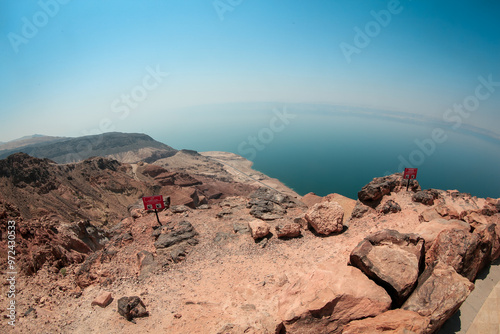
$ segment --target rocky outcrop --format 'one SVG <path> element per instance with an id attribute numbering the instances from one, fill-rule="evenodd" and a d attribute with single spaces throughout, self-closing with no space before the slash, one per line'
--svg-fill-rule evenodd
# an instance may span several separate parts
<path id="1" fill-rule="evenodd" d="M 297 206 L 297 204 L 290 196 L 282 194 L 279 192 L 266 188 L 260 188 L 249 195 L 250 199 L 247 204 L 247 208 L 250 208 L 250 214 L 257 218 L 264 220 L 273 220 L 281 218 L 286 213 L 286 209 Z"/>
<path id="2" fill-rule="evenodd" d="M 277 219 L 282 218 L 286 211 L 283 207 L 276 203 L 270 201 L 254 198 L 249 201 L 246 208 L 250 208 L 250 214 L 256 218 L 264 220 L 273 220 Z"/>
<path id="3" fill-rule="evenodd" d="M 179 223 L 162 230 L 155 243 L 154 244 L 156 248 L 167 248 L 178 244 L 185 241 L 193 245 L 197 243 L 195 238 L 198 234 L 190 223 L 186 221 L 181 221 Z"/>
<path id="4" fill-rule="evenodd" d="M 391 175 L 375 178 L 369 183 L 362 188 L 358 193 L 358 199 L 365 204 L 374 207 L 378 205 L 383 196 L 390 194 L 393 191 L 398 192 L 402 187 L 406 187 L 406 180 L 403 180 L 401 173 L 397 173 Z M 414 192 L 420 190 L 420 187 L 417 180 L 412 180 L 410 186 L 410 190 Z"/>
<path id="5" fill-rule="evenodd" d="M 279 205 L 284 208 L 290 208 L 298 206 L 295 200 L 289 196 L 268 188 L 261 187 L 252 193 L 248 196 L 252 199 L 258 199 L 275 203 Z"/>
<path id="6" fill-rule="evenodd" d="M 373 318 L 367 318 L 350 322 L 343 330 L 342 334 L 420 334 L 426 331 L 430 321 L 429 318 L 422 316 L 415 312 L 401 309 L 387 311 Z"/>
<path id="7" fill-rule="evenodd" d="M 344 326 L 350 321 L 375 316 L 389 309 L 391 303 L 391 299 L 385 290 L 369 279 L 357 268 L 345 266 L 336 266 L 328 270 L 316 270 L 309 274 L 304 276 L 284 291 L 279 298 L 278 312 L 282 322 L 281 326 L 285 328 L 287 333 L 319 334 L 324 333 L 341 333 Z"/>
<path id="8" fill-rule="evenodd" d="M 418 286 L 406 302 L 403 304 L 402 309 L 413 311 L 423 316 L 430 318 L 429 325 L 424 333 L 435 333 L 444 323 L 461 305 L 474 288 L 474 284 L 464 277 L 460 275 L 450 266 L 439 261 L 427 268 L 419 279 Z"/>
<path id="9" fill-rule="evenodd" d="M 389 294 L 392 297 L 394 306 L 400 306 L 406 299 L 413 290 L 416 284 L 424 263 L 424 240 L 416 234 L 402 234 L 394 230 L 383 230 L 368 236 L 357 245 L 350 255 L 350 264 L 355 266 L 363 271 L 367 276 L 386 289 Z"/>
<path id="10" fill-rule="evenodd" d="M 149 315 L 149 314 L 143 301 L 137 296 L 132 296 L 130 297 L 123 297 L 118 300 L 118 313 L 124 317 L 129 321 L 131 321 L 135 318 L 145 317 Z"/>
<path id="11" fill-rule="evenodd" d="M 248 225 L 249 225 L 252 237 L 257 240 L 267 236 L 270 232 L 270 225 L 261 220 L 253 220 L 248 223 Z"/>
<path id="12" fill-rule="evenodd" d="M 343 223 L 343 219 L 344 213 L 343 209 L 338 203 L 334 202 L 322 202 L 316 204 L 309 209 L 305 214 L 305 218 L 310 225 L 318 234 L 325 235 L 329 235 L 333 233 L 337 233 L 342 232 L 344 227 Z"/>

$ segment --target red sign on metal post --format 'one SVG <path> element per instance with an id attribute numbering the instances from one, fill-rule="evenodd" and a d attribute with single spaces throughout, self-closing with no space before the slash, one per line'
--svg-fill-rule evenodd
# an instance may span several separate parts
<path id="1" fill-rule="evenodd" d="M 418 168 L 405 168 L 404 173 L 404 179 L 416 179 Z"/>
<path id="2" fill-rule="evenodd" d="M 147 210 L 157 210 L 162 209 L 165 207 L 162 194 L 157 196 L 153 196 L 145 197 L 142 198 L 144 205 L 144 209 Z"/>

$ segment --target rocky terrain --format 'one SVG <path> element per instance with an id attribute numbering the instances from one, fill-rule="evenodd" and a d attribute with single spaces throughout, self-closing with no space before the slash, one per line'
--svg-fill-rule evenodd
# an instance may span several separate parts
<path id="1" fill-rule="evenodd" d="M 0 161 L 0 217 L 2 272 L 7 272 L 7 221 L 16 220 L 16 265 L 19 272 L 16 282 L 16 326 L 1 325 L 9 332 L 73 333 L 435 333 L 456 310 L 472 291 L 477 273 L 500 256 L 500 199 L 478 198 L 451 190 L 422 190 L 415 180 L 408 191 L 400 173 L 375 179 L 360 190 L 357 201 L 336 194 L 320 197 L 311 193 L 301 197 L 280 183 L 251 170 L 251 164 L 236 156 L 215 152 L 180 151 L 151 163 L 141 162 L 129 164 L 98 157 L 64 165 L 18 153 Z M 141 197 L 154 194 L 169 196 L 170 205 L 159 213 L 159 224 L 155 214 L 142 209 Z M 4 283 L 0 299 L 0 314 L 7 315 L 9 284 Z"/>

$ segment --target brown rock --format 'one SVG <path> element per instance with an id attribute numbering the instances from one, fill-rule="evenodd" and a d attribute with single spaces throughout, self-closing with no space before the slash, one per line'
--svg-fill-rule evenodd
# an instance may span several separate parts
<path id="1" fill-rule="evenodd" d="M 350 263 L 363 271 L 369 277 L 386 289 L 391 296 L 393 300 L 394 305 L 398 306 L 402 304 L 413 290 L 417 282 L 418 276 L 423 268 L 424 252 L 424 240 L 416 234 L 402 234 L 394 230 L 382 230 L 366 237 L 365 239 L 360 242 L 350 255 Z"/>
<path id="2" fill-rule="evenodd" d="M 442 203 L 435 207 L 436 212 L 443 217 L 449 219 L 460 219 L 462 218 L 460 214 L 453 206 Z"/>
<path id="3" fill-rule="evenodd" d="M 422 190 L 424 191 L 419 191 L 415 193 L 412 197 L 412 201 L 421 203 L 425 205 L 434 205 L 434 201 L 438 196 L 437 192 L 435 192 L 431 190 Z"/>
<path id="4" fill-rule="evenodd" d="M 427 329 L 424 333 L 435 333 L 443 324 L 448 319 L 453 315 L 474 288 L 474 284 L 464 277 L 460 275 L 450 266 L 439 261 L 432 266 L 428 267 L 420 277 L 417 288 L 403 305 L 402 309 L 413 311 L 425 317 L 430 317 L 430 323 Z"/>
<path id="5" fill-rule="evenodd" d="M 480 225 L 473 231 L 479 235 L 483 244 L 491 243 L 491 250 L 489 256 L 489 262 L 496 260 L 500 255 L 500 235 L 499 237 L 500 229 L 500 225 L 492 223 L 487 225 Z"/>
<path id="6" fill-rule="evenodd" d="M 251 231 L 251 234 L 254 239 L 259 239 L 264 237 L 268 235 L 270 231 L 270 227 L 268 224 L 261 220 L 254 220 L 249 222 L 249 226 Z"/>
<path id="7" fill-rule="evenodd" d="M 392 200 L 388 200 L 382 207 L 380 211 L 381 213 L 385 214 L 392 213 L 396 213 L 401 211 L 401 209 L 400 205 L 396 202 Z"/>
<path id="8" fill-rule="evenodd" d="M 419 216 L 419 221 L 422 222 L 428 222 L 435 219 L 439 219 L 442 218 L 441 215 L 438 214 L 434 207 L 432 207 L 422 212 Z"/>
<path id="9" fill-rule="evenodd" d="M 318 233 L 324 235 L 328 235 L 334 233 L 342 232 L 343 228 L 343 218 L 344 212 L 342 208 L 338 203 L 334 202 L 322 202 L 315 205 L 306 212 L 305 217 L 308 222 L 314 229 Z"/>
<path id="10" fill-rule="evenodd" d="M 143 302 L 139 297 L 135 296 L 129 297 L 123 297 L 118 300 L 118 313 L 124 317 L 128 320 L 131 321 L 135 318 L 141 317 L 145 317 L 149 315 Z"/>
<path id="11" fill-rule="evenodd" d="M 422 316 L 415 312 L 401 309 L 396 309 L 387 311 L 373 318 L 368 318 L 360 320 L 356 320 L 349 323 L 343 330 L 342 334 L 421 334 L 426 330 L 431 319 Z"/>
<path id="12" fill-rule="evenodd" d="M 459 273 L 473 282 L 479 270 L 483 268 L 488 263 L 490 259 L 492 243 L 492 237 L 488 238 L 487 231 L 483 234 L 483 239 L 477 234 L 458 229 L 443 230 L 437 237 L 431 248 L 427 252 L 426 263 L 433 263 L 438 260 L 443 263 L 451 266 Z"/>
<path id="13" fill-rule="evenodd" d="M 375 316 L 389 309 L 391 300 L 385 290 L 366 277 L 359 269 L 353 267 L 340 265 L 328 270 L 315 270 L 311 274 L 305 275 L 284 291 L 279 298 L 278 314 L 287 333 L 341 333 L 343 326 L 351 320 Z"/>
<path id="14" fill-rule="evenodd" d="M 441 218 L 439 219 L 435 219 L 431 221 L 427 222 L 423 222 L 417 226 L 414 232 L 424 238 L 425 242 L 425 247 L 426 251 L 431 247 L 438 234 L 444 230 L 457 228 L 468 232 L 472 228 L 469 224 L 463 221 L 459 220 L 448 220 Z"/>
<path id="15" fill-rule="evenodd" d="M 95 299 L 94 300 L 91 304 L 93 307 L 93 305 L 97 305 L 103 308 L 109 305 L 112 301 L 113 300 L 112 295 L 110 292 L 103 292 Z"/>
<path id="16" fill-rule="evenodd" d="M 276 230 L 278 238 L 292 238 L 297 237 L 301 235 L 301 225 L 297 223 L 288 223 L 284 224 L 279 224 L 276 228 Z"/>

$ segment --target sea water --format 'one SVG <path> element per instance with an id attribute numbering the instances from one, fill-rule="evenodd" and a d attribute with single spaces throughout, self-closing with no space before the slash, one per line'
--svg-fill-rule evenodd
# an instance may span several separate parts
<path id="1" fill-rule="evenodd" d="M 179 120 L 172 119 L 167 131 L 149 131 L 155 139 L 179 149 L 186 148 L 200 151 L 227 151 L 242 155 L 252 161 L 255 169 L 282 181 L 301 195 L 312 192 L 322 196 L 331 193 L 338 193 L 356 200 L 359 189 L 374 178 L 399 171 L 404 167 L 418 167 L 417 179 L 423 188 L 454 189 L 480 197 L 500 197 L 500 142 L 493 140 L 485 140 L 479 136 L 467 135 L 453 130 L 445 125 L 384 116 L 377 116 L 377 112 L 351 112 L 340 107 L 336 109 L 306 106 L 266 105 L 236 105 L 199 108 L 184 110 Z M 443 129 L 439 142 L 433 140 L 433 132 L 437 129 Z"/>

